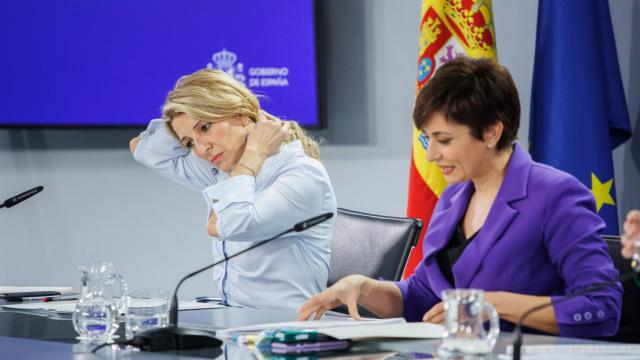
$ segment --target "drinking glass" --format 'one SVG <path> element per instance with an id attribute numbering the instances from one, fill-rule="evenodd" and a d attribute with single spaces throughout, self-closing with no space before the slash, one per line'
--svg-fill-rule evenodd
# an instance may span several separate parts
<path id="1" fill-rule="evenodd" d="M 445 357 L 470 356 L 483 356 L 491 353 L 500 331 L 498 314 L 493 305 L 483 301 L 484 291 L 476 289 L 448 289 L 441 292 L 445 313 L 443 341 L 438 351 L 441 356 Z M 483 313 L 487 313 L 491 327 L 487 333 L 484 327 Z"/>
<path id="2" fill-rule="evenodd" d="M 150 329 L 168 326 L 168 313 L 169 309 L 168 292 L 165 290 L 141 290 L 129 292 L 128 300 L 128 308 L 125 320 L 126 327 L 125 330 L 125 335 L 128 340 L 132 339 L 136 334 Z"/>

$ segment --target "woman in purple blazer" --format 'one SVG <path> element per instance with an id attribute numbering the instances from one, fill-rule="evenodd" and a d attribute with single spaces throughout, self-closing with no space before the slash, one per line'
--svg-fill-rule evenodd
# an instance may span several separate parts
<path id="1" fill-rule="evenodd" d="M 403 316 L 409 321 L 426 321 L 439 323 L 443 321 L 443 306 L 440 300 L 441 291 L 450 288 L 476 288 L 485 290 L 485 298 L 495 306 L 501 319 L 501 330 L 510 330 L 521 315 L 534 306 L 550 302 L 560 296 L 573 293 L 594 283 L 615 279 L 618 275 L 600 234 L 605 225 L 596 212 L 594 199 L 590 191 L 572 176 L 551 167 L 534 162 L 525 150 L 514 143 L 519 125 L 520 108 L 517 91 L 508 70 L 492 61 L 458 58 L 441 67 L 417 96 L 413 120 L 428 142 L 427 159 L 436 162 L 449 185 L 442 194 L 433 213 L 424 242 L 424 259 L 410 278 L 397 283 L 372 279 L 359 275 L 346 277 L 325 291 L 311 298 L 299 311 L 301 320 L 314 315 L 317 319 L 326 311 L 340 304 L 346 304 L 352 317 L 358 318 L 357 303 L 383 317 Z M 530 315 L 523 325 L 529 329 L 571 337 L 592 337 L 616 334 L 620 317 L 622 287 L 617 284 L 549 307 Z"/>

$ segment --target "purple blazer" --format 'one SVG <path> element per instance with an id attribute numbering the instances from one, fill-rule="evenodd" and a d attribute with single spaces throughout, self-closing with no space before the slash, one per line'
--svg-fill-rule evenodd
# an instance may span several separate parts
<path id="1" fill-rule="evenodd" d="M 553 299 L 594 283 L 616 278 L 618 274 L 608 253 L 606 244 L 599 235 L 605 225 L 595 210 L 595 202 L 591 192 L 574 177 L 551 167 L 533 161 L 527 152 L 516 144 L 507 168 L 504 180 L 483 226 L 452 268 L 456 288 L 476 288 L 488 291 L 504 291 L 533 295 L 550 295 Z M 435 208 L 424 241 L 424 258 L 410 278 L 397 283 L 403 296 L 404 316 L 408 321 L 420 321 L 425 312 L 440 301 L 441 291 L 452 287 L 441 272 L 435 256 L 450 240 L 457 225 L 464 216 L 475 187 L 469 180 L 446 187 Z M 623 288 L 619 284 L 555 305 L 554 309 L 561 336 L 574 337 L 610 336 L 616 333 L 620 317 Z M 511 330 L 513 325 L 502 321 L 501 330 Z"/>

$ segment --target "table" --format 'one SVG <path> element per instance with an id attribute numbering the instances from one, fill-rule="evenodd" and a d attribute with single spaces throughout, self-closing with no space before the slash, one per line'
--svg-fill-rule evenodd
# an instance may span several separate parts
<path id="1" fill-rule="evenodd" d="M 5 310 L 0 312 L 0 359 L 16 359 L 20 358 L 41 359 L 89 359 L 120 358 L 149 359 L 153 358 L 168 359 L 191 359 L 197 356 L 214 357 L 218 355 L 220 359 L 255 359 L 250 353 L 243 349 L 231 346 L 225 346 L 221 349 L 175 353 L 146 353 L 127 350 L 105 349 L 98 352 L 100 356 L 89 354 L 94 345 L 80 344 L 74 339 L 77 335 L 68 316 L 50 317 Z M 179 324 L 183 326 L 212 330 L 263 323 L 295 320 L 295 313 L 290 311 L 258 310 L 233 307 L 226 308 L 180 311 Z M 407 353 L 434 353 L 441 340 L 388 340 L 386 341 L 364 341 L 355 343 L 351 355 L 357 357 L 362 354 L 367 354 L 367 359 L 377 358 L 374 354 L 388 354 L 392 352 Z M 595 341 L 526 334 L 524 338 L 524 344 L 569 344 L 602 343 Z M 507 345 L 511 344 L 513 335 L 509 333 L 502 333 L 499 338 L 494 350 L 495 354 L 504 353 Z M 118 334 L 123 335 L 122 328 Z M 227 352 L 222 355 L 222 349 Z"/>

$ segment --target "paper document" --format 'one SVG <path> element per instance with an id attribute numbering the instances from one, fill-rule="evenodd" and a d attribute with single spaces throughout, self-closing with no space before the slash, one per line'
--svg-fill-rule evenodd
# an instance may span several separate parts
<path id="1" fill-rule="evenodd" d="M 0 294 L 8 294 L 30 292 L 36 292 L 53 291 L 58 292 L 62 295 L 65 295 L 73 293 L 72 287 L 62 287 L 40 286 L 0 286 Z"/>
<path id="2" fill-rule="evenodd" d="M 4 308 L 22 310 L 43 310 L 63 313 L 68 312 L 70 313 L 74 311 L 77 300 L 71 300 L 67 301 L 55 301 L 45 302 L 39 301 L 16 303 L 18 304 L 7 304 L 1 306 Z"/>
<path id="3" fill-rule="evenodd" d="M 320 329 L 318 332 L 341 340 L 352 340 L 378 338 L 396 338 L 429 339 L 437 339 L 441 338 L 445 327 L 437 324 L 417 322 L 408 323 L 386 324 L 348 326 Z"/>
<path id="4" fill-rule="evenodd" d="M 627 353 L 640 354 L 640 344 L 556 344 L 558 345 L 550 344 L 548 345 L 524 345 L 521 349 L 521 354 L 546 354 L 553 353 L 576 354 L 623 354 Z M 507 354 L 513 354 L 513 345 L 508 345 L 506 351 Z"/>
<path id="5" fill-rule="evenodd" d="M 403 318 L 381 319 L 370 319 L 358 321 L 349 318 L 344 320 L 326 321 L 319 320 L 309 321 L 301 321 L 261 324 L 251 326 L 231 328 L 218 331 L 216 336 L 219 338 L 230 338 L 233 334 L 244 333 L 258 333 L 265 330 L 288 328 L 313 329 L 320 333 L 340 339 L 390 338 L 442 338 L 443 327 L 439 325 L 427 323 L 407 323 Z"/>
<path id="6" fill-rule="evenodd" d="M 640 353 L 640 345 L 634 344 L 561 344 L 555 345 L 552 344 L 548 345 L 526 345 L 521 348 L 522 360 L 553 360 L 596 359 L 610 358 L 618 360 L 635 359 L 637 360 Z M 499 355 L 499 359 L 512 359 L 513 346 L 509 345 L 506 350 L 506 354 Z"/>
<path id="7" fill-rule="evenodd" d="M 227 305 L 223 305 L 216 302 L 204 302 L 204 303 L 192 301 L 179 301 L 178 308 L 179 306 L 179 310 L 188 310 L 207 309 L 224 308 L 228 307 Z"/>
<path id="8" fill-rule="evenodd" d="M 343 318 L 345 319 L 327 321 L 321 320 L 297 321 L 259 324 L 247 326 L 231 328 L 220 330 L 216 333 L 222 336 L 233 333 L 258 333 L 264 330 L 287 328 L 320 329 L 332 327 L 351 326 L 361 324 L 365 326 L 373 324 L 390 323 L 401 323 L 405 322 L 404 318 L 380 319 L 370 319 L 358 321 L 354 320 L 351 318 Z"/>
<path id="9" fill-rule="evenodd" d="M 77 301 L 78 300 L 72 300 L 68 301 L 61 301 L 39 302 L 41 301 L 12 304 L 7 304 L 1 306 L 4 308 L 22 310 L 38 311 L 42 310 L 60 313 L 70 313 L 74 311 Z M 225 307 L 225 305 L 221 305 L 217 303 L 201 303 L 186 301 L 179 301 L 179 310 L 211 309 Z"/>

